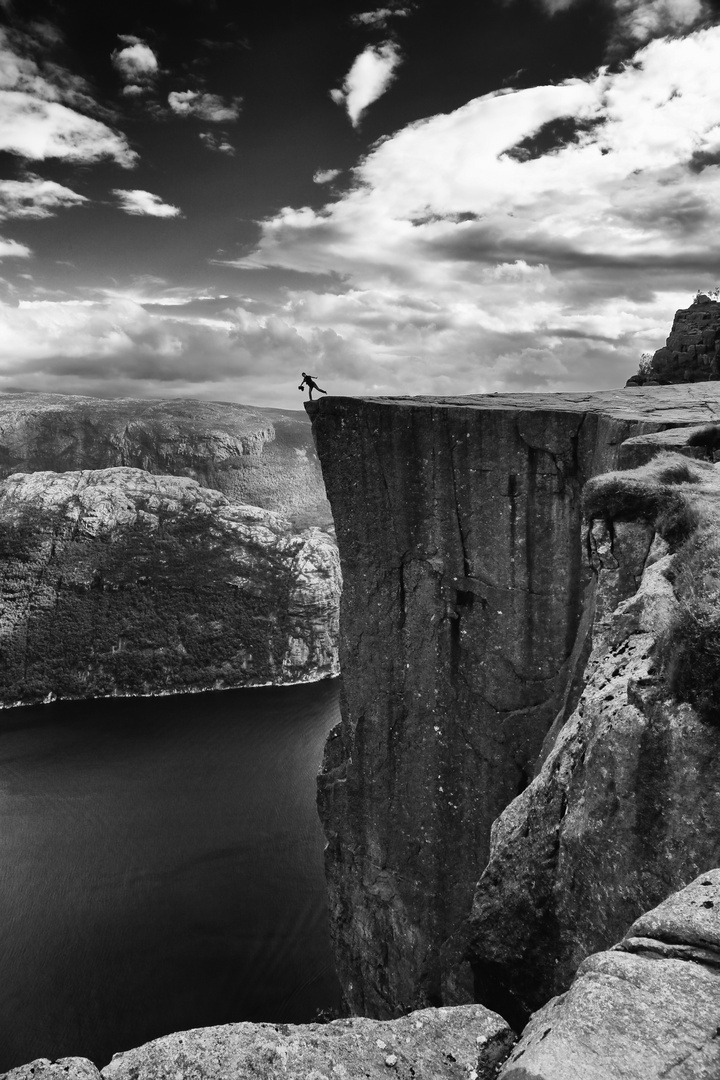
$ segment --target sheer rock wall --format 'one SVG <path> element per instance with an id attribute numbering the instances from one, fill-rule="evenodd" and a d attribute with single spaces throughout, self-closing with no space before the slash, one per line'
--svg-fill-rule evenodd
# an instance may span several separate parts
<path id="1" fill-rule="evenodd" d="M 627 390 L 594 394 L 522 395 L 451 399 L 325 399 L 307 406 L 335 519 L 343 577 L 340 659 L 344 680 L 343 721 L 329 739 L 319 785 L 319 807 L 328 842 L 326 864 L 335 952 L 348 1007 L 354 1012 L 384 1018 L 412 1008 L 474 1000 L 473 982 L 465 957 L 472 893 L 488 859 L 491 822 L 528 784 L 551 724 L 572 712 L 580 692 L 594 607 L 593 577 L 582 548 L 580 492 L 587 478 L 616 466 L 621 444 L 630 437 L 718 418 L 720 409 L 706 386 Z"/>

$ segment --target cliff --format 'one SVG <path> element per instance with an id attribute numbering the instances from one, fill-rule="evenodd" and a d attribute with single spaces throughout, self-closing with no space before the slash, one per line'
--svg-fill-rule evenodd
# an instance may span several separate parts
<path id="1" fill-rule="evenodd" d="M 588 518 L 587 549 L 598 582 L 593 649 L 578 707 L 561 732 L 535 781 L 502 814 L 493 827 L 490 861 L 477 885 L 471 920 L 471 944 L 478 999 L 503 1004 L 503 1012 L 521 1021 L 553 995 L 566 991 L 583 957 L 611 944 L 639 913 L 720 860 L 720 659 L 718 623 L 720 592 L 720 479 L 717 466 L 665 452 L 634 471 L 609 473 L 590 482 L 584 494 Z"/>
<path id="2" fill-rule="evenodd" d="M 662 385 L 685 382 L 700 382 L 719 379 L 720 373 L 720 302 L 710 299 L 706 294 L 699 294 L 689 308 L 676 310 L 671 331 L 664 346 L 655 352 L 647 366 L 641 366 L 640 372 L 628 380 L 627 386 L 650 385 Z"/>
<path id="3" fill-rule="evenodd" d="M 329 739 L 319 785 L 319 807 L 328 842 L 325 859 L 337 966 L 350 1010 L 383 1018 L 411 1008 L 475 1000 L 476 988 L 466 960 L 473 890 L 489 858 L 491 822 L 529 784 L 549 729 L 558 730 L 577 705 L 590 646 L 597 578 L 583 548 L 581 492 L 588 479 L 620 464 L 623 443 L 676 426 L 697 425 L 720 416 L 717 388 L 700 385 L 567 395 L 507 395 L 453 399 L 323 399 L 307 406 L 335 519 L 343 577 L 340 660 L 344 679 L 343 720 Z M 638 580 L 629 571 L 620 588 L 633 592 Z"/>
<path id="4" fill-rule="evenodd" d="M 233 504 L 225 496 L 186 477 L 154 476 L 140 469 L 122 467 L 87 471 L 15 473 L 0 483 L 0 703 L 36 702 L 49 697 L 89 697 L 119 694 L 145 694 L 299 681 L 337 674 L 337 596 L 340 585 L 336 548 L 330 536 L 317 528 L 298 533 L 287 519 L 264 509 Z"/>
<path id="5" fill-rule="evenodd" d="M 232 501 L 271 509 L 293 519 L 299 526 L 314 525 L 326 528 L 332 524 L 321 474 L 307 419 L 302 412 L 252 408 L 234 403 L 179 399 L 164 400 L 106 399 L 54 394 L 6 393 L 0 395 L 0 479 L 16 472 L 53 471 L 58 472 L 126 466 L 140 468 L 152 473 L 187 476 L 208 487 L 220 490 Z"/>

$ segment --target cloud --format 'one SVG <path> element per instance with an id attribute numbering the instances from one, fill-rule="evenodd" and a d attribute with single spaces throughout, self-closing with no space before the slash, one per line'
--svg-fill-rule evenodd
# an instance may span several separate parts
<path id="1" fill-rule="evenodd" d="M 112 193 L 120 200 L 122 211 L 135 216 L 148 216 L 166 218 L 182 217 L 182 211 L 176 206 L 164 202 L 159 196 L 143 190 L 134 189 L 113 189 Z"/>
<path id="2" fill-rule="evenodd" d="M 149 311 L 135 300 L 120 297 L 95 303 L 26 302 L 16 307 L 0 303 L 0 390 L 21 386 L 29 390 L 109 396 L 187 396 L 300 406 L 297 388 L 300 370 L 360 370 L 360 363 L 333 330 L 301 331 L 279 313 L 258 316 L 232 302 L 210 317 L 183 315 L 181 307 Z"/>
<path id="3" fill-rule="evenodd" d="M 412 385 L 414 392 L 468 392 L 522 385 L 536 389 L 619 385 L 635 370 L 640 351 L 661 346 L 676 307 L 688 303 L 696 289 L 716 277 L 720 258 L 720 27 L 711 27 L 678 39 L 656 39 L 637 53 L 630 65 L 555 85 L 499 91 L 474 100 L 451 113 L 416 122 L 376 145 L 355 170 L 353 186 L 320 210 L 287 207 L 263 223 L 259 247 L 238 264 L 246 268 L 265 266 L 328 277 L 326 291 L 316 285 L 289 293 L 285 317 L 299 328 L 333 328 L 385 393 Z"/>
<path id="4" fill-rule="evenodd" d="M 320 185 L 328 183 L 335 179 L 343 171 L 339 169 L 329 169 L 327 170 L 317 170 L 313 176 L 313 180 L 315 183 Z"/>
<path id="5" fill-rule="evenodd" d="M 685 31 L 711 16 L 706 0 L 611 0 L 617 17 L 616 38 L 626 38 L 636 45 L 645 43 L 655 38 Z"/>
<path id="6" fill-rule="evenodd" d="M 20 181 L 0 180 L 0 220 L 10 218 L 23 218 L 40 219 L 52 216 L 59 209 L 78 205 L 88 201 L 85 197 L 53 181 L 44 180 L 37 176 L 31 175 Z"/>
<path id="7" fill-rule="evenodd" d="M 172 111 L 177 115 L 184 117 L 195 117 L 202 120 L 212 122 L 225 122 L 237 119 L 240 113 L 242 98 L 236 97 L 227 102 L 217 95 L 198 91 L 189 90 L 180 92 L 171 92 L 168 97 L 168 103 Z"/>
<path id="8" fill-rule="evenodd" d="M 141 39 L 128 35 L 119 35 L 119 39 L 125 43 L 123 48 L 115 50 L 111 56 L 111 62 L 125 84 L 123 94 L 130 96 L 136 96 L 144 93 L 153 87 L 159 73 L 159 67 L 157 57 L 151 48 Z"/>
<path id="9" fill-rule="evenodd" d="M 58 65 L 32 55 L 37 46 L 28 35 L 0 30 L 0 149 L 33 160 L 56 158 L 72 162 L 91 163 L 106 158 L 113 159 L 124 167 L 132 167 L 138 159 L 122 134 L 113 130 L 104 122 L 85 114 L 103 112 L 92 98 L 84 81 Z"/>
<path id="10" fill-rule="evenodd" d="M 353 25 L 360 26 L 375 26 L 383 28 L 387 25 L 388 19 L 396 17 L 407 17 L 410 13 L 410 8 L 381 8 L 357 14 L 351 16 L 350 20 Z"/>
<path id="11" fill-rule="evenodd" d="M 615 15 L 615 23 L 611 43 L 611 49 L 629 45 L 635 48 L 655 38 L 685 32 L 711 18 L 711 11 L 707 0 L 605 0 L 606 4 Z M 550 16 L 566 10 L 583 0 L 540 0 Z"/>
<path id="12" fill-rule="evenodd" d="M 212 132 L 200 132 L 199 137 L 209 150 L 225 154 L 233 157 L 236 151 L 234 146 L 229 141 L 226 136 L 216 134 Z"/>
<path id="13" fill-rule="evenodd" d="M 13 240 L 0 237 L 0 260 L 9 257 L 21 257 L 25 258 L 31 256 L 31 251 L 28 247 Z"/>
<path id="14" fill-rule="evenodd" d="M 384 94 L 395 78 L 395 72 L 401 61 L 400 51 L 394 43 L 389 41 L 377 46 L 368 46 L 354 61 L 344 81 L 342 89 L 335 89 L 330 92 L 332 99 L 338 104 L 344 106 L 353 125 L 357 127 L 364 111 Z"/>

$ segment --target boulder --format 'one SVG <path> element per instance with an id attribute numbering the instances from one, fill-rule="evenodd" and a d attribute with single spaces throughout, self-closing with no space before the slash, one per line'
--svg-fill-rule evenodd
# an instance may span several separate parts
<path id="1" fill-rule="evenodd" d="M 718 1080 L 720 1067 L 720 869 L 707 872 L 634 923 L 623 940 L 613 950 L 595 954 L 583 962 L 569 991 L 555 998 L 534 1015 L 500 1074 L 501 1080 L 667 1080 Z"/>
<path id="2" fill-rule="evenodd" d="M 15 1068 L 0 1076 L 0 1080 L 101 1080 L 101 1074 L 93 1063 L 87 1059 L 79 1057 L 67 1057 L 52 1061 L 46 1058 L 39 1058 L 27 1064 Z"/>
<path id="3" fill-rule="evenodd" d="M 421 1010 L 394 1021 L 380 1022 L 361 1017 L 301 1026 L 241 1023 L 177 1033 L 113 1057 L 112 1062 L 101 1071 L 104 1080 L 313 1080 L 493 1080 L 516 1039 L 503 1019 L 475 1004 L 458 1008 Z"/>

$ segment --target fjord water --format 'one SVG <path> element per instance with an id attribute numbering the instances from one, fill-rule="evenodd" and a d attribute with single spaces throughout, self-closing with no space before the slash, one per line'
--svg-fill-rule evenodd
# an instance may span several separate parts
<path id="1" fill-rule="evenodd" d="M 115 1053 L 171 1031 L 234 1021 L 304 1022 L 338 1008 L 339 992 L 330 955 L 322 864 L 323 839 L 315 807 L 315 779 L 327 733 L 339 717 L 338 679 L 313 684 L 151 698 L 107 699 L 12 709 L 0 713 L 0 1072 L 38 1057 L 87 1056 L 101 1066 Z"/>

